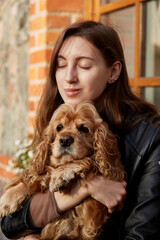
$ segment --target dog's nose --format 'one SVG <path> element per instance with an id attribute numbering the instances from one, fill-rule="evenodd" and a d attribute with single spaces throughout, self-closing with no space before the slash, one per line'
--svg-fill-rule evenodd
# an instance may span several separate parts
<path id="1" fill-rule="evenodd" d="M 63 135 L 62 137 L 61 135 L 59 142 L 62 147 L 68 147 L 74 142 L 74 138 L 68 135 Z"/>

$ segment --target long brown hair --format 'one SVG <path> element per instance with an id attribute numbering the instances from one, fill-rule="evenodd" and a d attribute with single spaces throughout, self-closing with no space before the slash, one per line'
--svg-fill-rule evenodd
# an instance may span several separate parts
<path id="1" fill-rule="evenodd" d="M 105 89 L 99 100 L 101 107 L 96 109 L 101 109 L 100 113 L 103 118 L 108 122 L 115 131 L 119 131 L 125 128 L 126 120 L 128 115 L 140 114 L 150 112 L 157 113 L 157 108 L 153 105 L 144 101 L 144 100 L 137 97 L 131 90 L 129 83 L 125 60 L 123 51 L 121 43 L 117 33 L 113 28 L 109 26 L 105 26 L 99 22 L 89 21 L 83 21 L 81 22 L 77 22 L 71 25 L 62 32 L 59 37 L 55 45 L 51 59 L 49 72 L 45 86 L 39 105 L 37 113 L 36 123 L 36 127 L 34 143 L 37 144 L 40 140 L 44 129 L 50 121 L 52 115 L 55 110 L 63 101 L 58 91 L 55 76 L 57 57 L 60 49 L 65 39 L 74 36 L 79 36 L 84 38 L 92 44 L 97 48 L 98 48 L 104 58 L 107 66 L 111 66 L 116 60 L 120 61 L 122 65 L 122 69 L 119 78 L 112 84 L 107 84 Z"/>

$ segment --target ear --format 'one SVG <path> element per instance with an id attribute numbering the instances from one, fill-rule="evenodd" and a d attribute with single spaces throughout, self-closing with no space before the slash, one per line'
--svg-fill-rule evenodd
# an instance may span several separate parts
<path id="1" fill-rule="evenodd" d="M 118 148 L 118 144 L 116 136 L 109 130 L 108 125 L 104 122 L 102 122 L 98 127 L 95 132 L 94 137 L 94 144 L 95 160 L 99 170 L 102 174 L 110 179 L 117 180 L 119 181 L 124 179 L 124 171 L 123 167 L 121 163 L 120 153 Z"/>
<path id="2" fill-rule="evenodd" d="M 50 145 L 54 140 L 54 136 L 53 129 L 50 124 L 44 131 L 42 138 L 42 140 L 37 147 L 36 151 L 31 162 L 31 165 L 30 165 L 33 172 L 36 172 L 38 174 L 42 174 L 46 165 L 49 160 L 49 158 L 51 154 L 51 145 Z"/>
<path id="3" fill-rule="evenodd" d="M 122 66 L 121 62 L 119 61 L 115 61 L 117 62 L 114 62 L 111 68 L 111 71 L 110 76 L 108 82 L 108 83 L 112 84 L 113 83 L 119 78 L 121 72 Z"/>

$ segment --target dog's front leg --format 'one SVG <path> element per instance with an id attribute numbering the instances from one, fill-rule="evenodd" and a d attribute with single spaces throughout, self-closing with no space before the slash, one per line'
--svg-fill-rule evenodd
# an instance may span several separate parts
<path id="1" fill-rule="evenodd" d="M 29 194 L 27 186 L 24 183 L 20 182 L 16 185 L 11 187 L 6 190 L 3 194 L 0 200 L 0 217 L 1 217 L 9 215 L 18 210 L 22 207 L 22 203 L 28 198 L 29 198 Z"/>
<path id="2" fill-rule="evenodd" d="M 49 186 L 50 191 L 58 191 L 66 188 L 72 181 L 78 177 L 84 179 L 89 171 L 89 170 L 93 170 L 93 167 L 95 170 L 95 163 L 88 157 L 86 157 L 85 159 L 72 161 L 71 163 L 66 163 L 51 171 L 51 178 Z"/>

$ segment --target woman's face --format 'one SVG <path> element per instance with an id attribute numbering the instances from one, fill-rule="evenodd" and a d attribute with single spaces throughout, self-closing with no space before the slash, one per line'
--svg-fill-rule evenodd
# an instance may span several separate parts
<path id="1" fill-rule="evenodd" d="M 102 93 L 106 87 L 107 84 L 111 77 L 112 73 L 112 67 L 107 67 L 103 57 L 100 51 L 93 45 L 85 39 L 81 37 L 71 37 L 66 39 L 63 44 L 59 52 L 57 60 L 56 76 L 56 80 L 59 92 L 61 96 L 65 103 L 70 103 L 76 105 L 84 101 L 92 101 L 98 98 Z"/>

